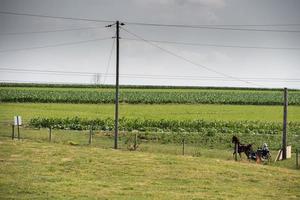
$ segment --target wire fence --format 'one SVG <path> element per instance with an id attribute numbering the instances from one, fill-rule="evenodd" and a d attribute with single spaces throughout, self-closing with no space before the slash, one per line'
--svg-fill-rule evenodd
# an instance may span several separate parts
<path id="1" fill-rule="evenodd" d="M 158 153 L 199 157 L 203 156 L 213 158 L 229 160 L 234 160 L 233 155 L 233 150 L 234 146 L 231 142 L 232 134 L 225 134 L 215 135 L 210 137 L 201 135 L 200 133 L 181 133 L 181 134 L 169 132 L 160 133 L 158 132 L 144 132 L 134 131 L 130 132 L 124 131 L 119 131 L 118 140 L 118 149 L 125 151 L 136 151 L 152 153 Z M 45 128 L 34 128 L 24 125 L 19 127 L 19 131 L 17 126 L 13 127 L 11 123 L 6 121 L 0 123 L 1 128 L 0 137 L 20 141 L 24 141 L 29 140 L 37 142 L 48 142 L 81 147 L 94 147 L 106 149 L 112 149 L 114 146 L 114 131 L 88 130 L 69 130 Z M 254 143 L 254 148 L 259 148 L 261 144 L 268 143 L 273 155 L 273 159 L 275 158 L 277 150 L 280 149 L 281 135 L 254 135 L 249 138 L 249 134 L 241 134 L 240 136 L 246 143 Z M 296 135 L 288 135 L 288 140 L 295 147 L 292 160 L 289 165 L 295 166 L 296 162 L 296 168 L 299 168 L 298 157 L 297 144 L 300 144 L 300 136 Z M 243 160 L 247 160 L 246 156 L 243 154 Z"/>

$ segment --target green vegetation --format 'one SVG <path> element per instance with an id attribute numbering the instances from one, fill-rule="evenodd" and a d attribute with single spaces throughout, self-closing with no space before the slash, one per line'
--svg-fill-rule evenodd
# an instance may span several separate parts
<path id="1" fill-rule="evenodd" d="M 282 90 L 262 90 L 227 88 L 195 88 L 165 87 L 121 87 L 119 147 L 118 151 L 112 150 L 113 142 L 114 114 L 114 89 L 110 86 L 105 87 L 76 85 L 71 86 L 59 85 L 54 87 L 50 85 L 5 85 L 0 85 L 0 198 L 7 199 L 209 199 L 248 199 L 252 198 L 271 199 L 300 199 L 299 173 L 295 169 L 295 153 L 292 154 L 293 158 L 285 161 L 266 163 L 259 165 L 246 161 L 234 162 L 232 156 L 232 148 L 231 138 L 233 134 L 239 136 L 242 143 L 252 143 L 256 149 L 266 142 L 272 150 L 273 160 L 281 144 L 282 118 Z M 289 91 L 288 137 L 287 142 L 293 146 L 292 151 L 300 147 L 300 90 Z M 14 115 L 22 115 L 24 124 L 21 128 L 21 140 L 11 140 L 11 123 Z M 93 142 L 88 146 L 89 130 L 93 124 Z M 140 144 L 135 152 L 128 151 L 134 141 Z M 46 127 L 52 127 L 52 140 L 49 144 L 49 131 Z M 182 142 L 184 138 L 185 144 L 185 156 L 180 156 L 182 152 Z"/>
<path id="2" fill-rule="evenodd" d="M 120 104 L 121 131 L 128 131 L 139 130 L 139 137 L 146 141 L 154 141 L 158 140 L 159 143 L 180 143 L 184 134 L 189 133 L 189 135 L 185 136 L 188 143 L 197 143 L 203 147 L 214 148 L 227 148 L 231 145 L 230 140 L 233 134 L 239 135 L 243 142 L 253 143 L 259 146 L 264 142 L 268 143 L 272 149 L 279 149 L 281 140 L 282 114 L 282 106 L 265 106 L 243 105 L 179 105 L 175 104 L 159 105 L 139 105 Z M 0 106 L 0 121 L 5 123 L 7 127 L 7 136 L 10 136 L 11 129 L 8 125 L 11 121 L 14 115 L 22 115 L 25 126 L 29 125 L 30 119 L 37 118 L 53 118 L 59 121 L 51 125 L 61 126 L 61 128 L 88 129 L 94 119 L 99 119 L 97 129 L 109 132 L 113 129 L 113 121 L 114 105 L 108 104 L 43 104 L 21 103 L 2 103 Z M 289 135 L 288 142 L 295 147 L 300 147 L 299 134 L 300 110 L 300 106 L 289 106 L 289 113 L 288 117 L 289 123 L 288 131 Z M 36 120 L 36 126 L 44 127 L 49 126 L 47 119 L 42 125 L 40 120 Z M 73 118 L 78 115 L 77 121 L 70 120 L 66 124 L 66 118 Z"/>
<path id="3" fill-rule="evenodd" d="M 272 148 L 276 149 L 280 148 L 281 142 L 280 138 L 282 130 L 282 123 L 271 123 L 255 121 L 237 121 L 233 122 L 217 121 L 210 122 L 201 120 L 188 120 L 184 121 L 172 120 L 151 120 L 131 119 L 121 118 L 119 121 L 119 130 L 125 131 L 125 132 L 138 131 L 138 137 L 146 141 L 158 141 L 162 143 L 180 143 L 184 137 L 187 143 L 196 143 L 207 147 L 226 148 L 231 146 L 230 138 L 234 135 L 238 135 L 249 142 L 257 140 L 260 136 L 267 138 L 268 136 L 268 143 Z M 107 131 L 112 131 L 114 128 L 114 120 L 110 118 L 89 120 L 76 117 L 74 118 L 32 118 L 29 125 L 34 128 L 47 128 L 51 127 L 55 129 L 78 130 L 87 130 L 91 129 Z M 300 122 L 290 122 L 288 125 L 290 138 L 289 143 L 295 147 L 300 147 L 300 139 L 297 135 L 300 131 Z M 270 137 L 270 135 L 275 135 L 275 137 Z"/>
<path id="4" fill-rule="evenodd" d="M 266 91 L 282 91 L 282 88 L 260 88 L 238 87 L 218 87 L 196 86 L 173 86 L 151 85 L 120 85 L 120 88 L 137 89 L 185 89 L 183 90 L 190 89 L 204 89 L 215 90 L 213 89 L 222 90 L 246 90 L 259 91 L 257 90 Z M 47 88 L 115 88 L 115 85 L 109 85 L 87 84 L 61 84 L 31 83 L 0 83 L 0 87 L 22 87 L 26 88 L 30 87 Z M 300 90 L 294 89 L 289 89 L 289 91 L 298 91 Z"/>
<path id="5" fill-rule="evenodd" d="M 159 120 L 163 119 L 168 120 L 191 120 L 220 121 L 252 121 L 275 122 L 281 123 L 283 115 L 282 114 L 283 110 L 282 106 L 265 106 L 243 105 L 183 105 L 177 104 L 155 105 L 148 105 L 140 104 L 136 105 L 126 104 L 120 104 L 120 118 L 133 118 Z M 75 116 L 88 119 L 102 118 L 102 119 L 114 117 L 114 104 L 78 104 L 30 103 L 0 103 L 0 121 L 11 121 L 14 115 L 21 115 L 26 122 L 35 117 L 50 118 L 71 118 Z M 300 122 L 300 106 L 289 106 L 288 111 L 288 120 L 291 122 Z"/>
<path id="6" fill-rule="evenodd" d="M 252 198 L 271 199 L 300 199 L 300 175 L 298 171 L 289 169 L 261 165 L 245 162 L 237 162 L 203 157 L 177 156 L 165 154 L 158 154 L 123 151 L 82 146 L 73 146 L 54 143 L 50 144 L 30 141 L 13 141 L 0 137 L 0 195 L 2 199 L 202 199 L 248 199 Z"/>
<path id="7" fill-rule="evenodd" d="M 145 120 L 137 118 L 137 119 L 120 118 L 119 121 L 119 130 L 130 131 L 136 130 L 144 132 L 150 131 L 153 132 L 193 132 L 204 133 L 212 136 L 217 133 L 228 134 L 237 134 L 241 133 L 252 134 L 278 134 L 282 132 L 282 125 L 281 123 L 253 121 L 237 121 L 233 122 L 227 121 L 216 121 L 192 120 L 179 121 L 177 120 L 151 120 L 147 119 Z M 29 123 L 29 126 L 36 128 L 46 128 L 50 127 L 58 129 L 83 130 L 88 130 L 92 127 L 97 130 L 110 131 L 114 129 L 114 119 L 110 118 L 89 120 L 83 118 L 76 117 L 72 118 L 32 118 Z M 290 122 L 288 125 L 290 134 L 295 134 L 300 132 L 300 122 Z"/>
<path id="8" fill-rule="evenodd" d="M 217 104 L 260 105 L 278 105 L 282 104 L 283 100 L 281 91 L 265 90 L 221 90 L 215 89 L 211 90 L 205 89 L 138 89 L 125 89 L 127 88 L 121 90 L 120 97 L 120 102 L 134 104 L 167 104 L 171 103 L 180 104 Z M 114 103 L 114 90 L 111 88 L 48 88 L 37 88 L 33 87 L 29 88 L 17 87 L 0 87 L 0 102 L 30 102 L 53 103 Z M 289 91 L 289 105 L 300 105 L 300 91 Z"/>

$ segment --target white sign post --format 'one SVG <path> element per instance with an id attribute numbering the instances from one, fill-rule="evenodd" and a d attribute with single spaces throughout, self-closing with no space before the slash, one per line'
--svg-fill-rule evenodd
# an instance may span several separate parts
<path id="1" fill-rule="evenodd" d="M 23 125 L 22 124 L 22 120 L 21 116 L 14 116 L 14 122 L 12 126 L 12 139 L 14 139 L 14 126 L 17 126 L 18 136 L 18 141 L 20 138 L 20 131 L 19 126 Z"/>
<path id="2" fill-rule="evenodd" d="M 22 120 L 21 116 L 14 116 L 14 125 L 17 126 L 21 126 L 22 124 Z"/>

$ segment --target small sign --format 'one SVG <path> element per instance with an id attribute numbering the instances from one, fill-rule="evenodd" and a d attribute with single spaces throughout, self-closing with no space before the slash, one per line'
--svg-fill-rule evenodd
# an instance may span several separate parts
<path id="1" fill-rule="evenodd" d="M 287 146 L 286 149 L 286 158 L 291 158 L 291 154 L 292 150 L 291 152 L 291 146 Z"/>
<path id="2" fill-rule="evenodd" d="M 14 125 L 19 126 L 23 125 L 22 124 L 22 121 L 21 116 L 14 116 Z"/>
<path id="3" fill-rule="evenodd" d="M 291 146 L 287 146 L 286 149 L 286 156 L 287 160 L 289 158 L 291 158 Z M 282 152 L 283 154 L 282 150 L 279 150 L 275 160 L 276 161 L 282 160 Z"/>

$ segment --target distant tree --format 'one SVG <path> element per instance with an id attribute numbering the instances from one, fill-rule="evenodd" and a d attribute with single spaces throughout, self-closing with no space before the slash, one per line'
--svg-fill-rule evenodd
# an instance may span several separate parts
<path id="1" fill-rule="evenodd" d="M 101 83 L 101 74 L 100 73 L 96 73 L 95 75 L 94 73 L 93 79 L 93 83 L 96 85 L 100 85 Z"/>

